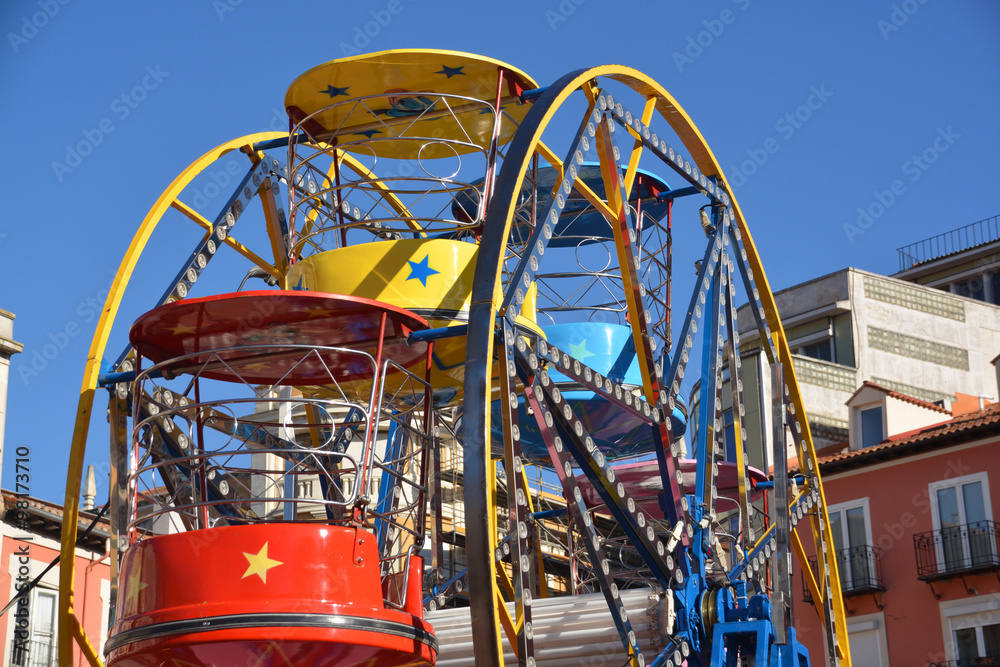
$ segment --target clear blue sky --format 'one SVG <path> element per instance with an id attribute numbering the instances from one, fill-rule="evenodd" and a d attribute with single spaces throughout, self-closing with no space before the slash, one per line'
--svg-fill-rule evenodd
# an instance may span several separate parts
<path id="1" fill-rule="evenodd" d="M 398 14 L 386 14 L 390 1 L 283 3 L 227 0 L 161 3 L 5 0 L 0 7 L 0 74 L 5 151 L 0 253 L 5 271 L 0 307 L 16 313 L 15 338 L 26 346 L 11 367 L 3 487 L 14 487 L 13 448 L 24 444 L 32 449 L 31 494 L 61 502 L 76 403 L 89 343 L 105 291 L 138 225 L 161 191 L 192 159 L 226 139 L 280 125 L 285 88 L 300 72 L 346 53 L 412 47 L 464 50 L 509 62 L 545 85 L 572 69 L 615 62 L 640 68 L 664 85 L 691 114 L 732 182 L 775 290 L 848 266 L 892 274 L 897 268 L 897 247 L 1000 213 L 997 158 L 1000 153 L 1000 2 L 924 0 L 809 3 L 717 0 L 697 3 L 577 0 L 489 3 L 395 0 Z M 128 324 L 154 302 L 198 236 L 194 225 L 177 222 L 153 239 L 162 250 L 145 259 L 108 347 L 114 357 L 126 342 Z M 99 466 L 107 460 L 106 399 L 98 397 L 86 460 Z M 858 209 L 886 199 L 898 180 L 892 203 L 857 230 Z M 95 146 L 77 160 L 66 153 L 82 142 Z M 98 475 L 99 501 L 107 496 L 106 477 Z"/>

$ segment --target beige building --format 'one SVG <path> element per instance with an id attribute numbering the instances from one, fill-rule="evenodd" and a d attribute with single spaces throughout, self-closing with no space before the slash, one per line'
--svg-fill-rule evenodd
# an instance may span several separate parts
<path id="1" fill-rule="evenodd" d="M 905 281 L 852 268 L 847 268 L 774 294 L 793 355 L 796 373 L 817 447 L 849 440 L 849 423 L 847 402 L 866 380 L 884 388 L 948 407 L 959 393 L 996 401 L 998 380 L 990 361 L 1000 350 L 1000 306 Z M 747 363 L 744 371 L 753 374 L 766 366 L 750 311 L 743 307 L 738 318 L 742 351 L 756 358 L 757 364 Z"/>
<path id="2" fill-rule="evenodd" d="M 1000 352 L 1000 278 L 1000 215 L 898 249 L 903 270 L 891 277 L 849 267 L 777 292 L 774 296 L 793 357 L 794 366 L 816 448 L 848 442 L 850 434 L 849 400 L 866 383 L 938 406 L 949 412 L 956 401 L 979 408 L 998 399 L 998 375 L 991 362 Z M 770 409 L 759 409 L 770 404 L 770 367 L 762 350 L 754 319 L 748 305 L 738 309 L 737 327 L 739 331 L 747 416 L 748 453 L 751 465 L 765 470 L 772 464 L 762 434 L 770 433 Z M 689 392 L 689 430 L 696 430 L 700 382 Z M 727 435 L 732 428 L 731 392 L 724 387 L 722 409 Z M 724 382 L 728 384 L 728 368 L 723 369 Z"/>
<path id="3" fill-rule="evenodd" d="M 11 355 L 22 352 L 23 345 L 13 340 L 13 322 L 15 315 L 7 311 L 0 309 L 0 471 L 2 471 L 2 464 L 4 449 L 5 422 L 10 362 Z"/>

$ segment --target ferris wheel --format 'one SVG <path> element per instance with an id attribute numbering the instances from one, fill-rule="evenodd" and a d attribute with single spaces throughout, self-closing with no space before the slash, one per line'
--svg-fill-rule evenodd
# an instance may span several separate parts
<path id="1" fill-rule="evenodd" d="M 285 95 L 291 132 L 250 135 L 224 143 L 197 159 L 164 191 L 138 229 L 108 296 L 86 366 L 67 481 L 60 605 L 60 662 L 69 665 L 78 649 L 92 665 L 327 664 L 350 665 L 564 665 L 601 655 L 616 665 L 809 665 L 791 615 L 791 567 L 800 567 L 824 625 L 828 663 L 850 665 L 843 605 L 817 462 L 781 322 L 744 217 L 705 139 L 666 89 L 639 71 L 614 65 L 577 70 L 544 87 L 510 65 L 481 56 L 441 50 L 397 50 L 331 61 L 299 76 Z M 103 658 L 83 630 L 73 607 L 73 546 L 89 420 L 100 386 L 109 389 L 113 616 Z M 155 303 L 130 326 L 129 343 L 110 368 L 100 368 L 126 287 L 158 224 L 169 211 L 205 230 Z M 199 177 L 240 152 L 246 172 L 219 211 L 208 214 L 185 203 Z M 242 256 L 248 279 L 264 279 L 269 288 L 202 293 L 218 254 Z M 444 571 L 445 550 L 465 559 L 459 571 Z M 810 569 L 803 543 L 825 555 Z M 788 476 L 789 452 L 800 461 L 800 476 Z M 449 480 L 442 473 L 449 458 L 462 460 Z M 657 627 L 635 620 L 652 609 Z M 460 536 L 455 529 L 458 506 L 466 517 Z"/>

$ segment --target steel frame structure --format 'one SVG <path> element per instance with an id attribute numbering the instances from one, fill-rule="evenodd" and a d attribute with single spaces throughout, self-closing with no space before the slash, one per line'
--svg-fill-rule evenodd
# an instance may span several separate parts
<path id="1" fill-rule="evenodd" d="M 594 528 L 595 511 L 612 518 L 630 552 L 642 560 L 645 580 L 657 587 L 675 614 L 667 643 L 650 664 L 737 665 L 737 655 L 753 655 L 757 665 L 801 665 L 809 662 L 787 622 L 790 603 L 789 561 L 794 552 L 826 629 L 829 664 L 850 665 L 843 603 L 818 466 L 785 334 L 746 222 L 715 157 L 688 115 L 663 87 L 635 68 L 607 66 L 572 71 L 548 87 L 502 98 L 503 69 L 498 76 L 494 114 L 499 128 L 502 102 L 532 106 L 502 151 L 494 139 L 486 149 L 487 175 L 478 218 L 467 224 L 479 241 L 467 329 L 452 328 L 439 336 L 467 335 L 463 412 L 465 512 L 487 520 L 467 523 L 468 586 L 478 664 L 501 667 L 505 635 L 522 665 L 535 665 L 531 608 L 539 577 L 532 523 L 543 514 L 532 507 L 520 435 L 526 414 L 541 435 L 550 467 L 564 493 L 570 533 L 580 535 L 581 550 L 621 639 L 623 661 L 635 666 L 647 664 L 619 595 L 603 536 Z M 72 645 L 78 645 L 91 666 L 103 664 L 74 612 L 73 583 L 78 502 L 91 413 L 98 387 L 109 387 L 112 442 L 127 443 L 128 374 L 135 372 L 135 352 L 126 348 L 109 370 L 100 366 L 124 292 L 160 218 L 172 208 L 204 228 L 205 235 L 156 303 L 183 300 L 217 251 L 227 245 L 269 275 L 282 280 L 296 260 L 296 222 L 287 218 L 279 190 L 287 188 L 291 210 L 325 187 L 341 191 L 340 173 L 312 174 L 313 186 L 290 177 L 295 168 L 264 152 L 298 142 L 330 153 L 329 139 L 265 132 L 228 141 L 199 157 L 163 192 L 140 226 L 116 274 L 98 324 L 85 367 L 67 477 L 59 607 L 60 663 L 70 664 Z M 549 246 L 571 191 L 607 221 L 617 269 L 616 284 L 643 382 L 635 387 L 599 374 L 582 358 L 549 344 L 543 334 L 518 319 L 552 260 Z M 704 197 L 706 244 L 682 325 L 671 335 L 669 283 L 644 280 L 650 260 L 671 267 L 670 244 L 651 252 L 642 239 L 642 214 L 631 201 L 641 161 L 667 168 L 685 183 L 662 198 Z M 767 360 L 775 367 L 772 446 L 775 465 L 769 517 L 762 531 L 752 521 L 739 338 L 736 325 L 737 284 L 748 301 Z M 556 373 L 635 420 L 650 443 L 662 491 L 658 514 L 640 506 L 616 476 L 613 456 L 596 446 L 579 408 L 568 399 Z M 727 566 L 720 572 L 718 481 L 723 396 L 727 383 L 734 419 L 739 535 L 732 539 Z M 210 221 L 180 199 L 187 185 L 216 161 L 237 149 L 249 157 L 250 168 L 216 218 Z M 696 466 L 693 485 L 682 485 L 680 436 L 672 420 L 689 360 L 697 355 L 700 392 L 697 437 L 691 444 Z M 333 169 L 350 169 L 383 198 L 399 226 L 371 234 L 383 241 L 405 232 L 429 234 L 412 226 L 419 220 L 370 167 L 347 151 L 333 150 Z M 264 259 L 229 233 L 254 198 L 261 199 L 272 258 Z M 429 485 L 432 536 L 440 533 L 440 466 L 433 451 Z M 126 503 L 128 474 L 124 461 L 112 459 L 112 502 Z M 803 467 L 801 486 L 787 479 L 783 454 L 788 436 Z M 576 176 L 586 159 L 600 165 L 603 193 Z M 542 161 L 560 174 L 552 191 L 541 192 L 534 177 Z M 497 460 L 506 472 L 508 507 L 496 507 Z M 808 532 L 819 558 L 816 577 L 807 565 L 802 533 Z M 603 506 L 589 508 L 579 493 L 584 480 L 597 491 Z M 336 230 L 343 201 L 335 197 L 323 218 Z M 455 587 L 434 577 L 426 602 Z M 509 516 L 509 534 L 498 533 L 497 509 Z M 556 126 L 576 128 L 558 142 L 549 140 Z M 680 143 L 670 146 L 657 132 L 671 131 Z M 664 312 L 665 322 L 651 323 L 650 311 Z M 514 617 L 504 607 L 505 594 L 512 594 Z M 439 553 L 434 550 L 433 573 L 438 578 Z M 531 229 L 526 241 L 514 227 Z M 347 226 L 364 227 L 356 217 Z M 492 431 L 500 423 L 501 442 Z"/>

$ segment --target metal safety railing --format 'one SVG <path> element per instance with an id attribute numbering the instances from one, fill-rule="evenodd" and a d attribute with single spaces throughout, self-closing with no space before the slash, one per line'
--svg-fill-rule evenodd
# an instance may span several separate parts
<path id="1" fill-rule="evenodd" d="M 461 95 L 425 92 L 419 93 L 388 92 L 381 94 L 348 99 L 317 110 L 298 119 L 288 144 L 290 222 L 295 235 L 294 253 L 304 256 L 347 245 L 349 235 L 353 243 L 435 234 L 457 239 L 472 235 L 481 224 L 498 157 L 504 155 L 495 136 L 503 127 L 517 127 L 518 120 L 489 101 Z M 436 136 L 427 136 L 427 121 L 436 121 Z M 485 135 L 475 129 L 484 125 L 494 129 Z"/>
<path id="2" fill-rule="evenodd" d="M 190 354 L 139 370 L 134 387 L 132 450 L 118 452 L 118 460 L 128 461 L 127 497 L 117 510 L 114 527 L 120 550 L 132 548 L 139 542 L 165 533 L 243 525 L 291 522 L 349 526 L 358 523 L 357 510 L 363 506 L 377 538 L 385 604 L 402 609 L 411 555 L 424 543 L 424 520 L 427 497 L 424 470 L 429 451 L 437 445 L 425 420 L 426 383 L 390 359 L 376 369 L 376 360 L 364 351 L 339 348 L 291 344 L 243 346 Z M 261 387 L 244 374 L 252 367 L 247 361 L 285 359 L 294 365 L 318 358 L 324 370 L 315 374 L 314 396 L 299 396 L 279 386 Z"/>
<path id="3" fill-rule="evenodd" d="M 26 641 L 15 639 L 11 642 L 10 658 L 9 667 L 58 667 L 58 651 L 54 639 L 47 641 Z"/>
<path id="4" fill-rule="evenodd" d="M 943 527 L 943 528 L 914 535 L 914 544 L 919 580 L 930 580 L 977 571 L 1000 569 L 1000 531 L 996 522 L 988 521 L 979 521 L 973 523 Z"/>
<path id="5" fill-rule="evenodd" d="M 899 270 L 903 271 L 917 265 L 952 253 L 971 248 L 996 240 L 1000 239 L 1000 215 L 975 222 L 897 249 L 899 256 Z"/>
<path id="6" fill-rule="evenodd" d="M 881 551 L 876 547 L 865 545 L 861 545 L 844 549 L 835 550 L 842 593 L 846 595 L 884 591 L 881 563 Z M 812 595 L 803 578 L 803 601 L 813 603 Z M 817 562 L 815 557 L 809 557 L 809 564 L 815 575 L 817 571 Z"/>
<path id="7" fill-rule="evenodd" d="M 965 657 L 954 660 L 933 662 L 928 663 L 928 667 L 1000 667 L 1000 655 L 985 656 Z"/>

